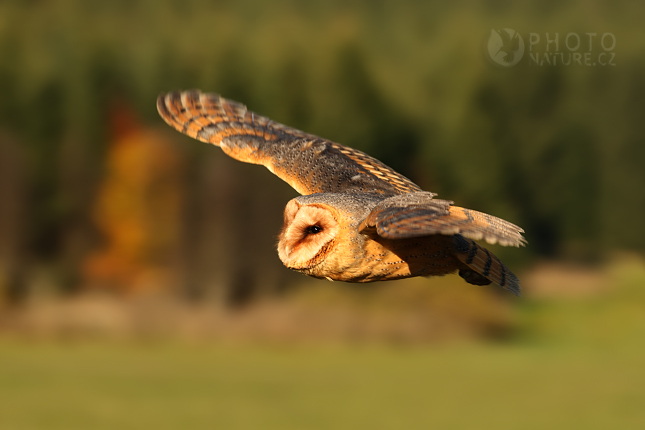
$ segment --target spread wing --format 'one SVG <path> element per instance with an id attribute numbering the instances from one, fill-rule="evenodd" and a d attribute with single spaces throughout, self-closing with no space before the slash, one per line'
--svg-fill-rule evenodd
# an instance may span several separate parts
<path id="1" fill-rule="evenodd" d="M 362 152 L 275 122 L 247 110 L 246 106 L 223 98 L 216 94 L 202 93 L 195 90 L 160 95 L 157 100 L 157 109 L 162 118 L 175 129 L 196 139 L 219 146 L 228 155 L 240 161 L 263 165 L 302 194 L 357 191 L 391 195 L 421 191 L 417 185 L 384 164 Z"/>
<path id="2" fill-rule="evenodd" d="M 484 239 L 491 244 L 499 243 L 504 246 L 519 246 L 527 243 L 521 234 L 524 230 L 514 224 L 490 215 L 461 207 L 453 206 L 453 202 L 444 200 L 433 199 L 434 193 L 421 192 L 395 196 L 384 200 L 377 205 L 359 227 L 359 231 L 375 228 L 379 236 L 390 239 L 398 239 L 427 236 L 434 234 L 451 235 L 460 234 L 468 238 L 476 240 Z"/>

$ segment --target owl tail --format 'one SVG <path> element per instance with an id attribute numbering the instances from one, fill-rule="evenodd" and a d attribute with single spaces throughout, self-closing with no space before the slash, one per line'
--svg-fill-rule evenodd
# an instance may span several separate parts
<path id="1" fill-rule="evenodd" d="M 476 285 L 487 285 L 493 282 L 506 289 L 519 297 L 521 293 L 520 284 L 518 278 L 491 252 L 478 244 L 474 240 L 467 239 L 460 235 L 455 235 L 456 257 L 467 266 L 459 270 L 459 275 L 469 283 Z"/>

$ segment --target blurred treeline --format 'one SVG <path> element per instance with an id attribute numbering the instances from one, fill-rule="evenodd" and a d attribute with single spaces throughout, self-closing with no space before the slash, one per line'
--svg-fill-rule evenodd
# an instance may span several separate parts
<path id="1" fill-rule="evenodd" d="M 613 249 L 645 250 L 645 126 L 645 38 L 642 25 L 645 3 L 627 1 L 512 2 L 503 0 L 442 2 L 322 1 L 99 0 L 7 1 L 0 2 L 0 290 L 6 300 L 17 300 L 39 289 L 57 293 L 97 287 L 129 292 L 150 289 L 171 290 L 190 297 L 240 302 L 287 288 L 304 278 L 283 268 L 273 250 L 285 203 L 297 194 L 264 169 L 235 162 L 216 149 L 181 136 L 160 121 L 154 107 L 157 94 L 174 89 L 201 88 L 245 103 L 250 109 L 279 121 L 370 153 L 440 196 L 507 219 L 524 227 L 530 246 L 522 250 L 494 250 L 516 267 L 540 256 L 594 260 Z M 531 66 L 525 61 L 507 71 L 495 67 L 485 60 L 485 43 L 491 29 L 505 27 L 527 33 L 612 32 L 616 39 L 616 67 Z"/>

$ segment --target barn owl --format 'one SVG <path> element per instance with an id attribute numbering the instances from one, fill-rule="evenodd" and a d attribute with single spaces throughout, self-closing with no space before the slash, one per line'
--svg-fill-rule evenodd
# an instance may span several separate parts
<path id="1" fill-rule="evenodd" d="M 247 110 L 246 106 L 218 95 L 194 90 L 159 95 L 157 102 L 158 113 L 169 125 L 192 138 L 219 146 L 228 156 L 243 162 L 263 165 L 302 194 L 287 203 L 277 248 L 279 257 L 286 267 L 317 278 L 350 282 L 373 282 L 421 276 L 436 276 L 456 272 L 469 283 L 484 286 L 493 282 L 517 295 L 520 291 L 519 280 L 496 256 L 474 241 L 481 240 L 506 246 L 519 246 L 527 243 L 521 234 L 523 230 L 514 224 L 487 214 L 456 206 L 450 201 L 435 199 L 436 194 L 424 191 L 416 184 L 379 161 L 362 152 L 278 123 Z"/>

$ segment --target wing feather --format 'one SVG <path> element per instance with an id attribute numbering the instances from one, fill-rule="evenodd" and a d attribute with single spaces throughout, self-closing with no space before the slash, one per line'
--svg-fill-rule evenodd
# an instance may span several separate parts
<path id="1" fill-rule="evenodd" d="M 221 147 L 226 154 L 242 162 L 264 165 L 272 172 L 288 183 L 301 194 L 356 191 L 376 193 L 387 196 L 422 191 L 416 184 L 379 161 L 362 152 L 272 121 L 266 117 L 251 112 L 242 104 L 223 98 L 216 94 L 204 93 L 194 90 L 160 95 L 157 100 L 158 113 L 170 126 L 191 137 Z"/>
<path id="2" fill-rule="evenodd" d="M 527 241 L 520 235 L 524 230 L 508 221 L 480 212 L 456 206 L 450 201 L 435 199 L 433 193 L 422 192 L 402 195 L 389 198 L 379 203 L 359 226 L 360 231 L 371 228 L 375 228 L 379 236 L 389 239 L 399 239 L 426 236 L 435 234 L 448 235 L 460 234 L 474 240 L 484 240 L 491 244 L 497 243 L 504 246 L 523 246 Z"/>

